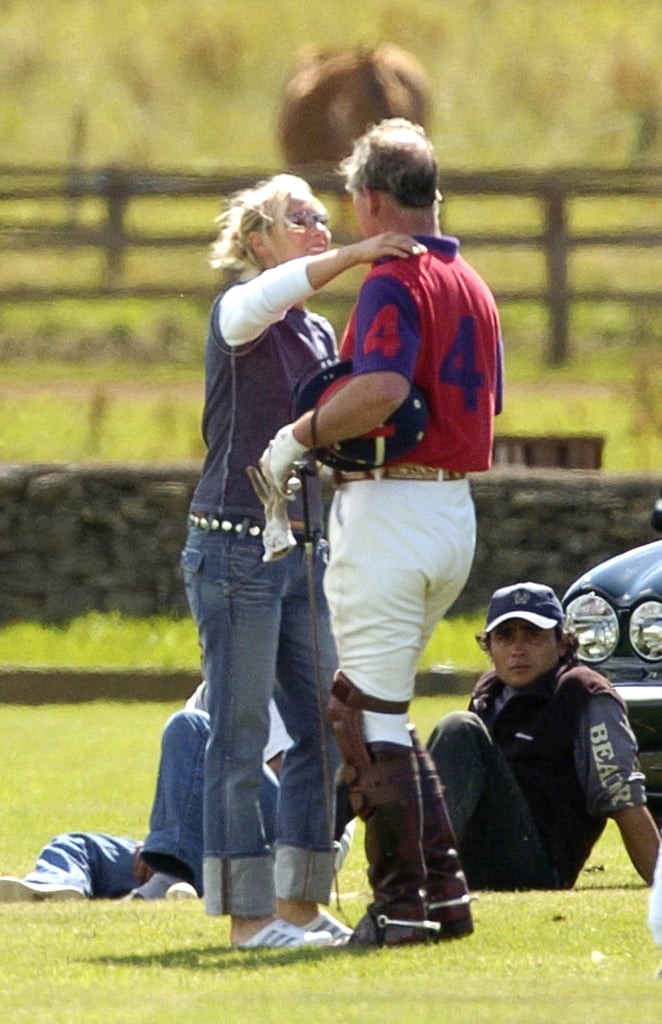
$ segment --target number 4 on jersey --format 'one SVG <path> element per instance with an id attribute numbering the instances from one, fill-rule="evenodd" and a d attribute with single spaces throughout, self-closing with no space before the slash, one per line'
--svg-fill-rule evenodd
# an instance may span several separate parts
<path id="1" fill-rule="evenodd" d="M 463 393 L 464 401 L 464 406 L 467 411 L 476 411 L 478 407 L 478 390 L 484 386 L 485 380 L 484 375 L 477 370 L 476 363 L 476 326 L 475 319 L 470 316 L 463 316 L 460 321 L 457 332 L 450 349 L 442 363 L 439 374 L 439 378 L 441 382 L 460 387 Z"/>

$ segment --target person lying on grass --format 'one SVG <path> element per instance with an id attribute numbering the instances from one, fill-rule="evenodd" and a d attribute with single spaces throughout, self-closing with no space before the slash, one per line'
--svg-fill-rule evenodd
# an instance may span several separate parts
<path id="1" fill-rule="evenodd" d="M 32 871 L 22 878 L 11 875 L 0 877 L 0 902 L 84 899 L 130 899 L 195 898 L 202 895 L 202 785 L 204 754 L 209 732 L 209 717 L 205 707 L 206 689 L 203 682 L 189 700 L 185 708 L 170 716 L 163 731 L 156 789 L 150 817 L 150 831 L 144 843 L 130 837 L 98 832 L 65 832 L 55 837 L 43 847 Z M 275 812 L 279 786 L 278 775 L 283 755 L 291 741 L 273 701 L 270 707 L 270 734 L 264 752 L 263 781 L 260 799 L 265 832 L 272 842 L 275 832 Z M 352 843 L 353 823 L 347 813 L 339 820 L 336 865 L 338 871 Z M 346 802 L 339 798 L 339 807 L 347 807 Z"/>

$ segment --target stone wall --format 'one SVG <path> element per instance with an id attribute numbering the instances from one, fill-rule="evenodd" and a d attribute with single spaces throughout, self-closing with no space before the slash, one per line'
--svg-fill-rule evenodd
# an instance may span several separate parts
<path id="1" fill-rule="evenodd" d="M 481 608 L 497 586 L 526 579 L 534 579 L 550 584 L 560 596 L 578 575 L 599 562 L 632 547 L 661 539 L 650 523 L 654 503 L 660 491 L 660 475 L 612 474 L 571 470 L 496 469 L 473 479 L 473 487 L 478 519 L 478 540 L 476 556 L 468 584 L 455 610 Z"/>
<path id="2" fill-rule="evenodd" d="M 22 464 L 0 466 L 0 623 L 23 619 L 57 623 L 92 610 L 118 610 L 133 617 L 161 613 L 188 615 L 179 568 L 179 555 L 184 537 L 187 507 L 198 473 L 198 465 L 100 466 Z M 478 543 L 474 566 L 464 592 L 454 611 L 482 609 L 495 587 L 527 578 L 544 580 L 560 594 L 579 573 L 603 559 L 635 545 L 659 539 L 650 526 L 651 511 L 659 490 L 660 478 L 650 475 L 619 475 L 571 470 L 540 470 L 499 467 L 488 474 L 476 476 L 472 482 L 478 517 Z"/>

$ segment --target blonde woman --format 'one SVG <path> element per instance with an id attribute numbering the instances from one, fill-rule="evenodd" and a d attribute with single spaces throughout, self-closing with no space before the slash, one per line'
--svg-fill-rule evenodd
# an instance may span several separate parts
<path id="1" fill-rule="evenodd" d="M 287 507 L 297 546 L 285 559 L 263 560 L 264 509 L 245 470 L 256 465 L 270 437 L 291 418 L 291 395 L 296 383 L 321 360 L 336 354 L 332 325 L 306 308 L 305 300 L 344 270 L 386 256 L 407 257 L 417 248 L 413 238 L 394 231 L 331 251 L 326 209 L 301 178 L 282 174 L 235 195 L 219 220 L 220 234 L 212 249 L 212 263 L 220 272 L 222 289 L 212 306 L 205 361 L 205 400 L 202 428 L 208 453 L 190 506 L 189 529 L 181 559 L 187 595 L 201 641 L 211 723 L 205 766 L 204 807 L 204 889 L 206 910 L 209 915 L 231 915 L 230 939 L 238 947 L 326 945 L 345 941 L 351 930 L 318 906 L 329 902 L 333 878 L 333 790 L 339 758 L 325 715 L 328 692 L 337 661 L 322 584 L 326 559 L 320 490 L 315 477 L 308 485 L 308 523 L 319 537 L 313 554 L 316 615 L 313 631 L 304 553 L 301 545 L 304 516 L 301 493 Z M 269 700 L 273 693 L 293 743 L 283 764 L 275 844 L 267 844 L 259 808 L 263 750 L 269 730 Z M 316 692 L 316 658 L 323 693 Z"/>

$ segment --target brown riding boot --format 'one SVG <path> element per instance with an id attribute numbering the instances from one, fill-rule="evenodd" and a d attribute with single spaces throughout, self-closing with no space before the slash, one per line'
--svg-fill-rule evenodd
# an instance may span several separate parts
<path id="1" fill-rule="evenodd" d="M 441 931 L 431 934 L 435 940 L 461 938 L 474 932 L 470 906 L 471 899 L 456 847 L 456 840 L 448 814 L 440 780 L 433 761 L 417 735 L 414 727 L 410 725 L 409 729 L 418 766 L 423 810 L 422 844 L 427 874 L 426 889 L 427 919 L 441 924 Z"/>
<path id="2" fill-rule="evenodd" d="M 367 745 L 372 763 L 357 781 L 360 789 L 369 794 L 370 811 L 365 820 L 365 850 L 368 863 L 368 878 L 375 898 L 349 940 L 349 945 L 394 946 L 427 942 L 424 896 L 425 868 L 421 844 L 422 811 L 416 759 L 409 748 L 391 743 L 373 743 Z"/>

